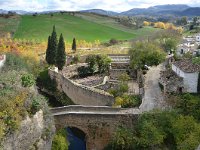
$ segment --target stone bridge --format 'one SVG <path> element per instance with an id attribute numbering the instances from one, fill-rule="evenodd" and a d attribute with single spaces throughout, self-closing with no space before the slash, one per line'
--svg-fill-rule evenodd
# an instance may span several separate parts
<path id="1" fill-rule="evenodd" d="M 113 134 L 117 128 L 121 125 L 129 127 L 133 126 L 135 121 L 140 113 L 140 109 L 130 109 L 114 108 L 103 106 L 84 106 L 76 105 L 74 106 L 68 106 L 56 108 L 51 109 L 52 114 L 54 117 L 55 125 L 57 130 L 63 128 L 71 127 L 72 128 L 77 128 L 85 133 L 85 137 L 87 150 L 103 150 L 105 146 L 109 143 L 112 138 Z"/>

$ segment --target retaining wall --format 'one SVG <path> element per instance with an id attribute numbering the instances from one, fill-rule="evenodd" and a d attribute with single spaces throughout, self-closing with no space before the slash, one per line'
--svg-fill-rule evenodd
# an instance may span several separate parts
<path id="1" fill-rule="evenodd" d="M 103 106 L 111 106 L 114 102 L 114 97 L 109 94 L 110 93 L 105 92 L 105 91 L 90 87 L 79 84 L 63 76 L 62 74 L 51 69 L 49 69 L 49 74 L 51 79 L 55 79 L 57 83 L 57 86 L 58 90 L 63 91 L 75 104 L 84 105 Z"/>

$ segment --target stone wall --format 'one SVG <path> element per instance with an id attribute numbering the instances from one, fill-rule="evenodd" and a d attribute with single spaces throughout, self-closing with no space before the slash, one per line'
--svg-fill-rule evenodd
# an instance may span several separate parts
<path id="1" fill-rule="evenodd" d="M 52 136 L 55 130 L 55 127 L 53 126 L 51 117 L 49 117 L 45 119 L 44 114 L 42 110 L 40 110 L 32 117 L 31 118 L 28 116 L 22 121 L 19 130 L 14 133 L 7 136 L 5 138 L 2 145 L 3 145 L 3 150 L 30 150 L 28 149 L 35 150 L 51 150 Z"/>
<path id="2" fill-rule="evenodd" d="M 56 72 L 53 70 L 49 69 L 49 74 L 51 78 L 52 79 L 56 80 L 58 90 L 63 91 L 75 104 L 84 105 L 103 106 L 111 106 L 114 102 L 114 97 L 112 96 L 108 93 L 102 90 L 101 90 L 91 87 L 86 86 L 76 83 L 69 79 L 65 77 L 60 73 Z"/>

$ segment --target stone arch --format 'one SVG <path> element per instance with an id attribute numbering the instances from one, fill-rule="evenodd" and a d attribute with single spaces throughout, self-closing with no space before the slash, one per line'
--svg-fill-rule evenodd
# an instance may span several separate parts
<path id="1" fill-rule="evenodd" d="M 78 125 L 71 123 L 67 123 L 67 122 L 63 124 L 62 123 L 60 124 L 56 124 L 56 130 L 63 129 L 64 128 L 68 129 L 66 128 L 73 128 L 77 129 L 86 135 L 85 136 L 84 139 L 85 137 L 86 149 L 88 149 L 88 144 L 90 143 L 89 139 L 90 141 L 89 132 L 88 134 L 88 129 L 84 127 L 86 126 L 82 125 Z"/>

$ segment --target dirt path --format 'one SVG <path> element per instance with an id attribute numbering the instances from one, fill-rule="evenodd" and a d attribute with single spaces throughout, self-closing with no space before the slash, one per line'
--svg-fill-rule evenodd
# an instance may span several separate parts
<path id="1" fill-rule="evenodd" d="M 151 67 L 150 69 L 145 76 L 145 94 L 143 100 L 143 101 L 140 107 L 141 111 L 148 111 L 157 108 L 162 108 L 166 105 L 164 105 L 163 96 L 158 83 L 160 75 L 160 72 L 162 68 L 162 65 L 160 65 L 156 67 Z"/>

